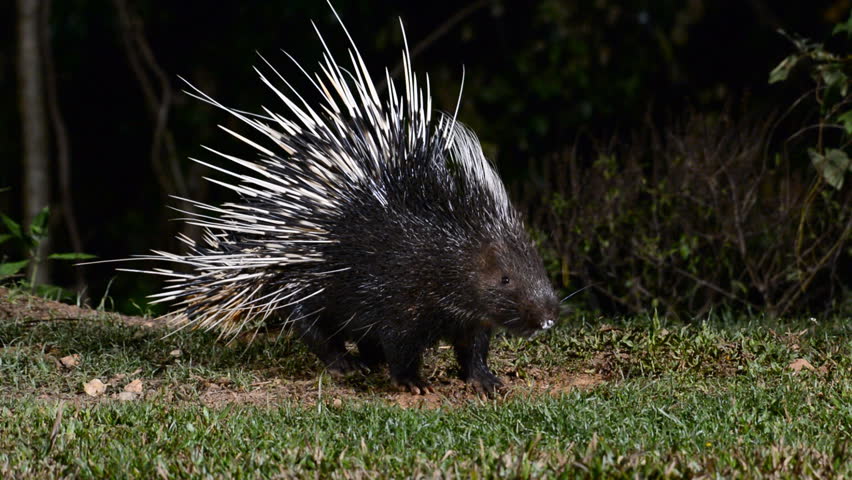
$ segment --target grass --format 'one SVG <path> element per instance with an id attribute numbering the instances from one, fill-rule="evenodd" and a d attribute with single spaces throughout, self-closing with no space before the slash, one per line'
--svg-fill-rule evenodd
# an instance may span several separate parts
<path id="1" fill-rule="evenodd" d="M 213 477 L 388 477 L 436 476 L 541 478 L 610 477 L 835 477 L 852 475 L 852 323 L 848 318 L 779 320 L 719 316 L 689 325 L 669 324 L 656 318 L 598 319 L 579 316 L 534 341 L 502 337 L 493 348 L 495 370 L 512 377 L 511 393 L 505 398 L 449 397 L 435 408 L 403 408 L 392 400 L 406 394 L 391 393 L 383 374 L 335 382 L 327 376 L 298 343 L 288 340 L 227 347 L 210 335 L 181 333 L 163 339 L 161 331 L 104 321 L 30 323 L 23 319 L 0 319 L 0 477 L 168 478 Z M 567 373 L 588 373 L 607 380 L 591 388 L 574 388 L 557 395 L 526 391 L 526 379 L 559 378 Z M 302 385 L 269 403 L 241 401 L 206 402 L 211 386 L 240 398 L 276 385 L 283 387 Z M 450 350 L 438 350 L 426 363 L 439 379 L 454 375 Z M 147 391 L 134 401 L 120 401 L 113 397 L 130 378 L 142 378 Z M 84 383 L 99 377 L 111 385 L 105 396 L 91 399 L 82 393 Z M 83 359 L 76 368 L 63 368 L 56 359 L 75 352 Z M 792 371 L 790 363 L 805 358 L 815 370 Z M 444 391 L 462 388 L 453 382 Z"/>

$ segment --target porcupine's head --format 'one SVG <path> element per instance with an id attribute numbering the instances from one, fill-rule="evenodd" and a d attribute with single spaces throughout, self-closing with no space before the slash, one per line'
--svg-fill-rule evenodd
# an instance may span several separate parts
<path id="1" fill-rule="evenodd" d="M 558 318 L 559 302 L 546 273 L 542 260 L 525 229 L 519 213 L 510 203 L 503 184 L 490 162 L 483 155 L 480 144 L 475 135 L 460 125 L 455 131 L 450 149 L 449 164 L 459 166 L 458 174 L 465 179 L 459 190 L 463 199 L 462 209 L 467 212 L 465 223 L 473 234 L 470 238 L 470 253 L 468 257 L 468 275 L 473 315 L 484 324 L 502 327 L 517 335 L 530 336 L 552 327 Z"/>
<path id="2" fill-rule="evenodd" d="M 474 259 L 474 284 L 485 322 L 504 327 L 512 333 L 523 336 L 530 336 L 552 327 L 557 320 L 559 303 L 547 276 L 540 257 L 525 232 L 519 231 L 510 236 L 484 243 L 478 255 Z"/>

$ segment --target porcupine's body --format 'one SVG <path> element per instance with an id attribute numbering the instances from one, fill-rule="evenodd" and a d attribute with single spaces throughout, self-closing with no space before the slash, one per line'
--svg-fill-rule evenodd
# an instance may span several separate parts
<path id="1" fill-rule="evenodd" d="M 201 213 L 192 214 L 191 223 L 205 227 L 203 243 L 181 238 L 191 249 L 185 256 L 159 252 L 143 258 L 176 262 L 190 266 L 189 274 L 159 269 L 152 272 L 174 277 L 157 301 L 172 301 L 180 308 L 173 314 L 180 323 L 202 328 L 217 328 L 228 334 L 276 323 L 293 328 L 330 370 L 343 372 L 387 361 L 392 379 L 416 394 L 429 389 L 418 373 L 423 350 L 441 338 L 453 343 L 463 377 L 482 391 L 493 391 L 500 383 L 486 365 L 490 335 L 496 326 L 527 335 L 554 325 L 558 304 L 544 269 L 502 184 L 472 133 L 445 114 L 432 119 L 427 77 L 426 94 L 418 87 L 406 49 L 404 53 L 404 93 L 399 94 L 388 76 L 388 98 L 382 102 L 353 43 L 351 71 L 342 70 L 327 49 L 320 75 L 311 80 L 324 98 L 322 105 L 310 105 L 281 77 L 286 90 L 277 88 L 261 73 L 261 78 L 284 102 L 292 115 L 251 115 L 224 107 L 198 91 L 201 98 L 230 112 L 267 136 L 271 147 L 228 131 L 260 152 L 259 160 L 250 161 L 219 154 L 243 167 L 243 174 L 211 166 L 239 179 L 235 184 L 217 182 L 240 193 L 240 201 L 217 207 L 195 203 Z M 357 343 L 358 358 L 346 352 L 345 342 Z"/>

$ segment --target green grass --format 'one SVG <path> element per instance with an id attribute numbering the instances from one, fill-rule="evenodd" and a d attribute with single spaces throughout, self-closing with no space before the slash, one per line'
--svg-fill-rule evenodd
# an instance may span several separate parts
<path id="1" fill-rule="evenodd" d="M 448 401 L 438 409 L 402 408 L 387 400 L 390 386 L 381 374 L 337 383 L 321 373 L 320 367 L 297 343 L 288 340 L 227 347 L 206 334 L 177 334 L 164 339 L 161 332 L 104 322 L 56 322 L 36 324 L 0 319 L 0 477 L 249 477 L 401 477 L 438 475 L 472 477 L 638 477 L 657 476 L 834 477 L 852 475 L 852 323 L 847 319 L 771 321 L 759 318 L 737 319 L 720 316 L 693 325 L 668 324 L 653 318 L 609 319 L 576 318 L 535 341 L 507 338 L 497 340 L 493 353 L 496 370 L 523 378 L 542 371 L 554 378 L 563 372 L 586 372 L 605 376 L 609 380 L 589 390 L 575 389 L 559 396 L 525 394 L 520 380 L 507 399 Z M 236 402 L 206 405 L 199 400 L 212 379 L 226 379 L 230 390 L 244 395 L 266 381 L 305 382 L 311 388 L 310 403 L 293 396 L 271 406 Z M 141 400 L 123 402 L 110 398 L 116 387 L 96 401 L 82 395 L 82 384 L 93 378 L 106 379 L 135 371 L 150 389 Z M 452 376 L 451 352 L 442 349 L 426 362 L 437 367 L 439 377 Z M 75 369 L 62 368 L 54 359 L 72 353 L 80 354 L 83 362 Z M 793 373 L 788 365 L 802 357 L 818 370 Z M 341 392 L 356 392 L 340 403 Z"/>

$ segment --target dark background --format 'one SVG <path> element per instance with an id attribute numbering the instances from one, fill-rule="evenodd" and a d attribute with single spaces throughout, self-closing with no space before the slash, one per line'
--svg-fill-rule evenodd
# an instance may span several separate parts
<path id="1" fill-rule="evenodd" d="M 775 31 L 780 28 L 819 40 L 828 40 L 833 25 L 848 18 L 850 1 L 689 0 L 685 1 L 560 1 L 402 2 L 363 0 L 334 3 L 375 77 L 380 78 L 381 67 L 397 65 L 402 44 L 398 18 L 402 18 L 411 48 L 416 51 L 415 71 L 430 74 L 435 105 L 442 110 L 453 110 L 464 64 L 466 78 L 459 118 L 473 128 L 510 186 L 530 181 L 530 164 L 565 150 L 582 138 L 614 138 L 627 143 L 628 134 L 649 121 L 664 120 L 690 108 L 713 113 L 729 108 L 757 115 L 787 108 L 808 86 L 807 74 L 782 84 L 768 85 L 768 72 L 792 50 L 791 44 Z M 151 160 L 155 125 L 122 39 L 129 33 L 117 13 L 116 3 L 104 0 L 65 0 L 53 3 L 49 27 L 56 69 L 59 104 L 69 131 L 74 201 L 85 252 L 104 258 L 120 258 L 154 249 L 176 249 L 177 213 L 167 210 L 173 175 L 158 173 Z M 174 140 L 176 165 L 185 178 L 184 194 L 210 203 L 229 198 L 227 192 L 208 188 L 200 177 L 212 173 L 191 164 L 187 157 L 214 158 L 199 145 L 239 153 L 241 147 L 215 127 L 220 123 L 235 126 L 227 115 L 182 93 L 181 75 L 226 105 L 256 111 L 262 104 L 281 112 L 282 106 L 251 69 L 262 64 L 258 52 L 308 95 L 307 81 L 278 49 L 285 49 L 311 72 L 319 59 L 322 47 L 311 27 L 312 19 L 341 63 L 348 45 L 328 6 L 323 1 L 129 1 L 126 6 L 172 94 L 166 127 Z M 13 187 L 0 195 L 0 210 L 17 219 L 21 218 L 21 156 L 15 73 L 15 2 L 0 3 L 0 159 L 0 185 Z M 159 280 L 138 275 L 120 274 L 109 291 L 119 308 L 132 311 L 131 304 L 158 287 Z M 114 275 L 114 265 L 86 267 L 90 298 L 100 299 Z M 70 251 L 65 229 L 56 215 L 51 224 L 52 251 Z M 70 265 L 55 264 L 52 283 L 69 287 L 74 283 Z M 160 94 L 163 90 L 151 69 L 146 70 Z M 159 155 L 168 167 L 169 154 Z"/>

